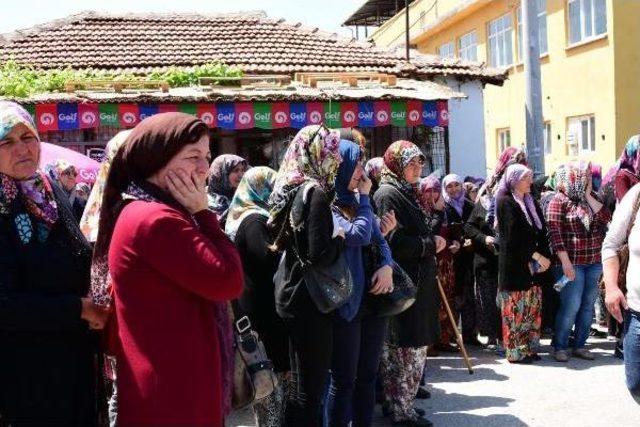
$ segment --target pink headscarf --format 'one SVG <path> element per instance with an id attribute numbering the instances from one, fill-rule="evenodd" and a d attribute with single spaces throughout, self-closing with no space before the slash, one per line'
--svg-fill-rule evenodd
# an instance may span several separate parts
<path id="1" fill-rule="evenodd" d="M 528 193 L 521 197 L 515 193 L 514 189 L 517 183 L 523 179 L 528 175 L 532 175 L 533 172 L 526 166 L 519 164 L 513 164 L 507 168 L 499 183 L 496 199 L 509 193 L 511 194 L 520 207 L 526 218 L 528 223 L 542 231 L 542 222 L 538 215 L 532 196 Z M 496 228 L 499 221 L 497 214 L 495 224 Z"/>

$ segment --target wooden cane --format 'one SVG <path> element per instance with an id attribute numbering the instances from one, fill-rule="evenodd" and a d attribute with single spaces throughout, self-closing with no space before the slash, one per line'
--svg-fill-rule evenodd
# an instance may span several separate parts
<path id="1" fill-rule="evenodd" d="M 437 281 L 440 294 L 448 315 L 448 317 L 454 330 L 456 336 L 456 340 L 464 359 L 468 369 L 469 374 L 473 374 L 473 368 L 471 362 L 469 358 L 461 335 L 456 325 L 456 322 L 453 315 L 449 305 L 443 288 L 438 277 Z"/>

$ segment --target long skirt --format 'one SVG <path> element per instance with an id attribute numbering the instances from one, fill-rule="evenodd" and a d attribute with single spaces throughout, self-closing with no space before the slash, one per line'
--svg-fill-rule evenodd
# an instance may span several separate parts
<path id="1" fill-rule="evenodd" d="M 382 357 L 380 370 L 385 398 L 389 405 L 392 421 L 396 422 L 413 420 L 420 418 L 414 409 L 413 405 L 420 383 L 427 355 L 427 347 L 398 347 L 391 344 L 385 344 Z"/>
<path id="2" fill-rule="evenodd" d="M 495 344 L 496 340 L 500 337 L 501 314 L 496 301 L 498 292 L 497 274 L 483 269 L 477 269 L 475 272 L 475 295 L 477 324 L 480 335 L 487 336 L 489 344 Z"/>
<path id="3" fill-rule="evenodd" d="M 534 354 L 534 349 L 539 346 L 541 322 L 541 298 L 542 294 L 539 286 L 532 286 L 529 290 L 523 291 L 503 291 L 498 294 L 498 301 L 500 305 L 502 314 L 502 328 L 503 344 L 505 348 L 507 361 L 519 361 L 526 357 Z"/>
<path id="4" fill-rule="evenodd" d="M 280 427 L 284 424 L 285 405 L 289 395 L 290 381 L 285 373 L 277 373 L 278 385 L 271 395 L 253 405 L 255 424 L 258 427 Z"/>
<path id="5" fill-rule="evenodd" d="M 438 278 L 442 287 L 453 315 L 456 322 L 458 318 L 458 314 L 455 309 L 455 274 L 453 257 L 449 256 L 439 256 L 437 259 L 437 270 Z M 456 341 L 456 336 L 450 321 L 446 310 L 444 301 L 441 301 L 438 314 L 439 318 L 441 331 L 440 336 L 440 344 L 446 345 Z"/>

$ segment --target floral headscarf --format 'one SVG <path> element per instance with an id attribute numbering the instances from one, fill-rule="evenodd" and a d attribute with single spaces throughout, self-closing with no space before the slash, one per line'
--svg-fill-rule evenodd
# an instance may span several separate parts
<path id="1" fill-rule="evenodd" d="M 63 159 L 57 159 L 53 162 L 45 165 L 44 170 L 49 177 L 54 180 L 59 181 L 61 175 L 62 175 L 66 172 L 71 171 L 75 171 L 75 166 L 69 162 Z"/>
<path id="2" fill-rule="evenodd" d="M 563 167 L 558 169 L 557 174 L 557 190 L 566 195 L 577 207 L 577 214 L 587 231 L 589 231 L 593 218 L 593 213 L 586 199 L 586 193 L 591 175 L 591 164 L 587 162 L 580 162 L 570 162 Z"/>
<path id="3" fill-rule="evenodd" d="M 492 174 L 478 192 L 478 197 L 482 196 L 487 192 L 491 193 L 499 182 L 502 176 L 508 167 L 514 164 L 521 164 L 527 166 L 527 158 L 524 149 L 516 147 L 507 147 L 501 154 L 498 159 Z"/>
<path id="4" fill-rule="evenodd" d="M 280 216 L 297 192 L 300 186 L 309 181 L 315 182 L 328 194 L 333 194 L 336 175 L 342 159 L 339 151 L 340 135 L 338 131 L 328 129 L 323 125 L 311 125 L 303 128 L 298 132 L 287 148 L 276 178 L 274 189 L 269 200 L 271 224 L 279 223 Z"/>
<path id="5" fill-rule="evenodd" d="M 640 135 L 635 135 L 630 137 L 626 144 L 624 149 L 615 165 L 608 172 L 603 181 L 603 185 L 606 185 L 615 179 L 617 172 L 623 169 L 631 172 L 640 178 Z"/>
<path id="6" fill-rule="evenodd" d="M 517 183 L 523 179 L 528 175 L 532 175 L 533 172 L 526 166 L 519 164 L 513 164 L 507 168 L 502 177 L 498 186 L 498 190 L 496 194 L 496 198 L 510 193 L 520 207 L 526 218 L 528 223 L 542 231 L 542 222 L 538 214 L 531 194 L 525 194 L 523 198 L 516 194 L 514 190 Z M 497 215 L 494 227 L 496 227 L 499 220 Z"/>
<path id="7" fill-rule="evenodd" d="M 404 177 L 404 169 L 413 159 L 417 157 L 423 160 L 425 159 L 424 155 L 417 145 L 407 140 L 401 140 L 393 143 L 388 147 L 383 157 L 385 166 L 382 172 L 381 183 L 389 184 L 395 187 L 406 195 L 411 197 L 413 200 L 417 200 L 417 189 L 415 185 L 406 181 Z"/>
<path id="8" fill-rule="evenodd" d="M 248 168 L 248 162 L 243 158 L 239 156 L 231 154 L 224 154 L 215 158 L 210 166 L 208 191 L 209 195 L 209 207 L 219 215 L 224 215 L 229 207 L 229 204 L 234 194 L 235 190 L 231 185 L 229 179 L 229 175 L 235 167 L 241 164 Z"/>
<path id="9" fill-rule="evenodd" d="M 446 203 L 453 207 L 460 216 L 462 216 L 466 196 L 463 188 L 462 187 L 463 182 L 461 177 L 455 174 L 449 174 L 443 179 L 442 186 L 442 194 Z M 456 183 L 460 184 L 460 189 L 457 196 L 452 197 L 447 193 L 446 187 L 452 183 Z"/>
<path id="10" fill-rule="evenodd" d="M 5 174 L 0 174 L 0 215 L 11 215 L 15 213 L 15 204 L 20 200 L 26 209 L 26 213 L 20 213 L 14 218 L 20 240 L 25 244 L 29 243 L 36 234 L 40 242 L 46 240 L 51 228 L 57 221 L 59 216 L 57 206 L 51 185 L 43 173 L 38 171 L 31 177 L 24 180 L 17 180 Z M 39 140 L 38 134 L 30 114 L 16 103 L 5 101 L 0 101 L 0 140 L 4 139 L 16 125 L 23 124 Z"/>
<path id="11" fill-rule="evenodd" d="M 384 161 L 382 157 L 376 157 L 371 159 L 366 163 L 365 168 L 365 172 L 370 179 L 377 185 L 379 185 L 382 171 L 384 167 Z"/>
<path id="12" fill-rule="evenodd" d="M 439 179 L 434 175 L 429 175 L 429 176 L 422 178 L 419 185 L 419 196 L 418 200 L 422 208 L 428 213 L 433 212 L 435 203 L 441 196 L 442 192 L 442 186 Z M 435 201 L 431 199 L 430 194 L 435 194 L 438 196 Z"/>
<path id="13" fill-rule="evenodd" d="M 277 172 L 268 167 L 260 166 L 262 167 L 255 167 L 246 172 L 241 181 L 237 189 L 229 207 L 225 229 L 225 233 L 234 241 L 238 229 L 244 219 L 251 214 L 258 214 L 268 217 L 268 200 L 271 194 L 276 177 Z"/>
<path id="14" fill-rule="evenodd" d="M 119 148 L 124 144 L 131 130 L 126 130 L 118 133 L 106 144 L 106 158 L 102 163 L 98 172 L 96 180 L 89 197 L 80 222 L 80 229 L 89 242 L 93 243 L 96 242 L 98 233 L 100 212 L 106 182 L 112 161 Z"/>

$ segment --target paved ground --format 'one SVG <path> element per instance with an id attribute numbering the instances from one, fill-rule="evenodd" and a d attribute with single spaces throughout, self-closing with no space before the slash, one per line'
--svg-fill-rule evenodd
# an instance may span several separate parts
<path id="1" fill-rule="evenodd" d="M 543 360 L 534 365 L 512 365 L 490 353 L 481 350 L 471 351 L 475 370 L 475 375 L 469 375 L 460 356 L 452 355 L 429 359 L 428 373 L 432 398 L 419 403 L 437 427 L 464 427 L 479 426 L 498 427 L 549 426 L 574 427 L 635 427 L 640 426 L 640 408 L 629 396 L 624 384 L 623 362 L 613 357 L 613 345 L 612 341 L 590 339 L 590 347 L 598 357 L 593 363 L 572 358 L 566 365 L 555 362 L 549 355 L 548 341 L 544 341 L 541 354 Z M 253 426 L 251 414 L 246 412 L 231 420 L 230 426 Z M 375 426 L 387 426 L 391 424 L 378 411 Z"/>

